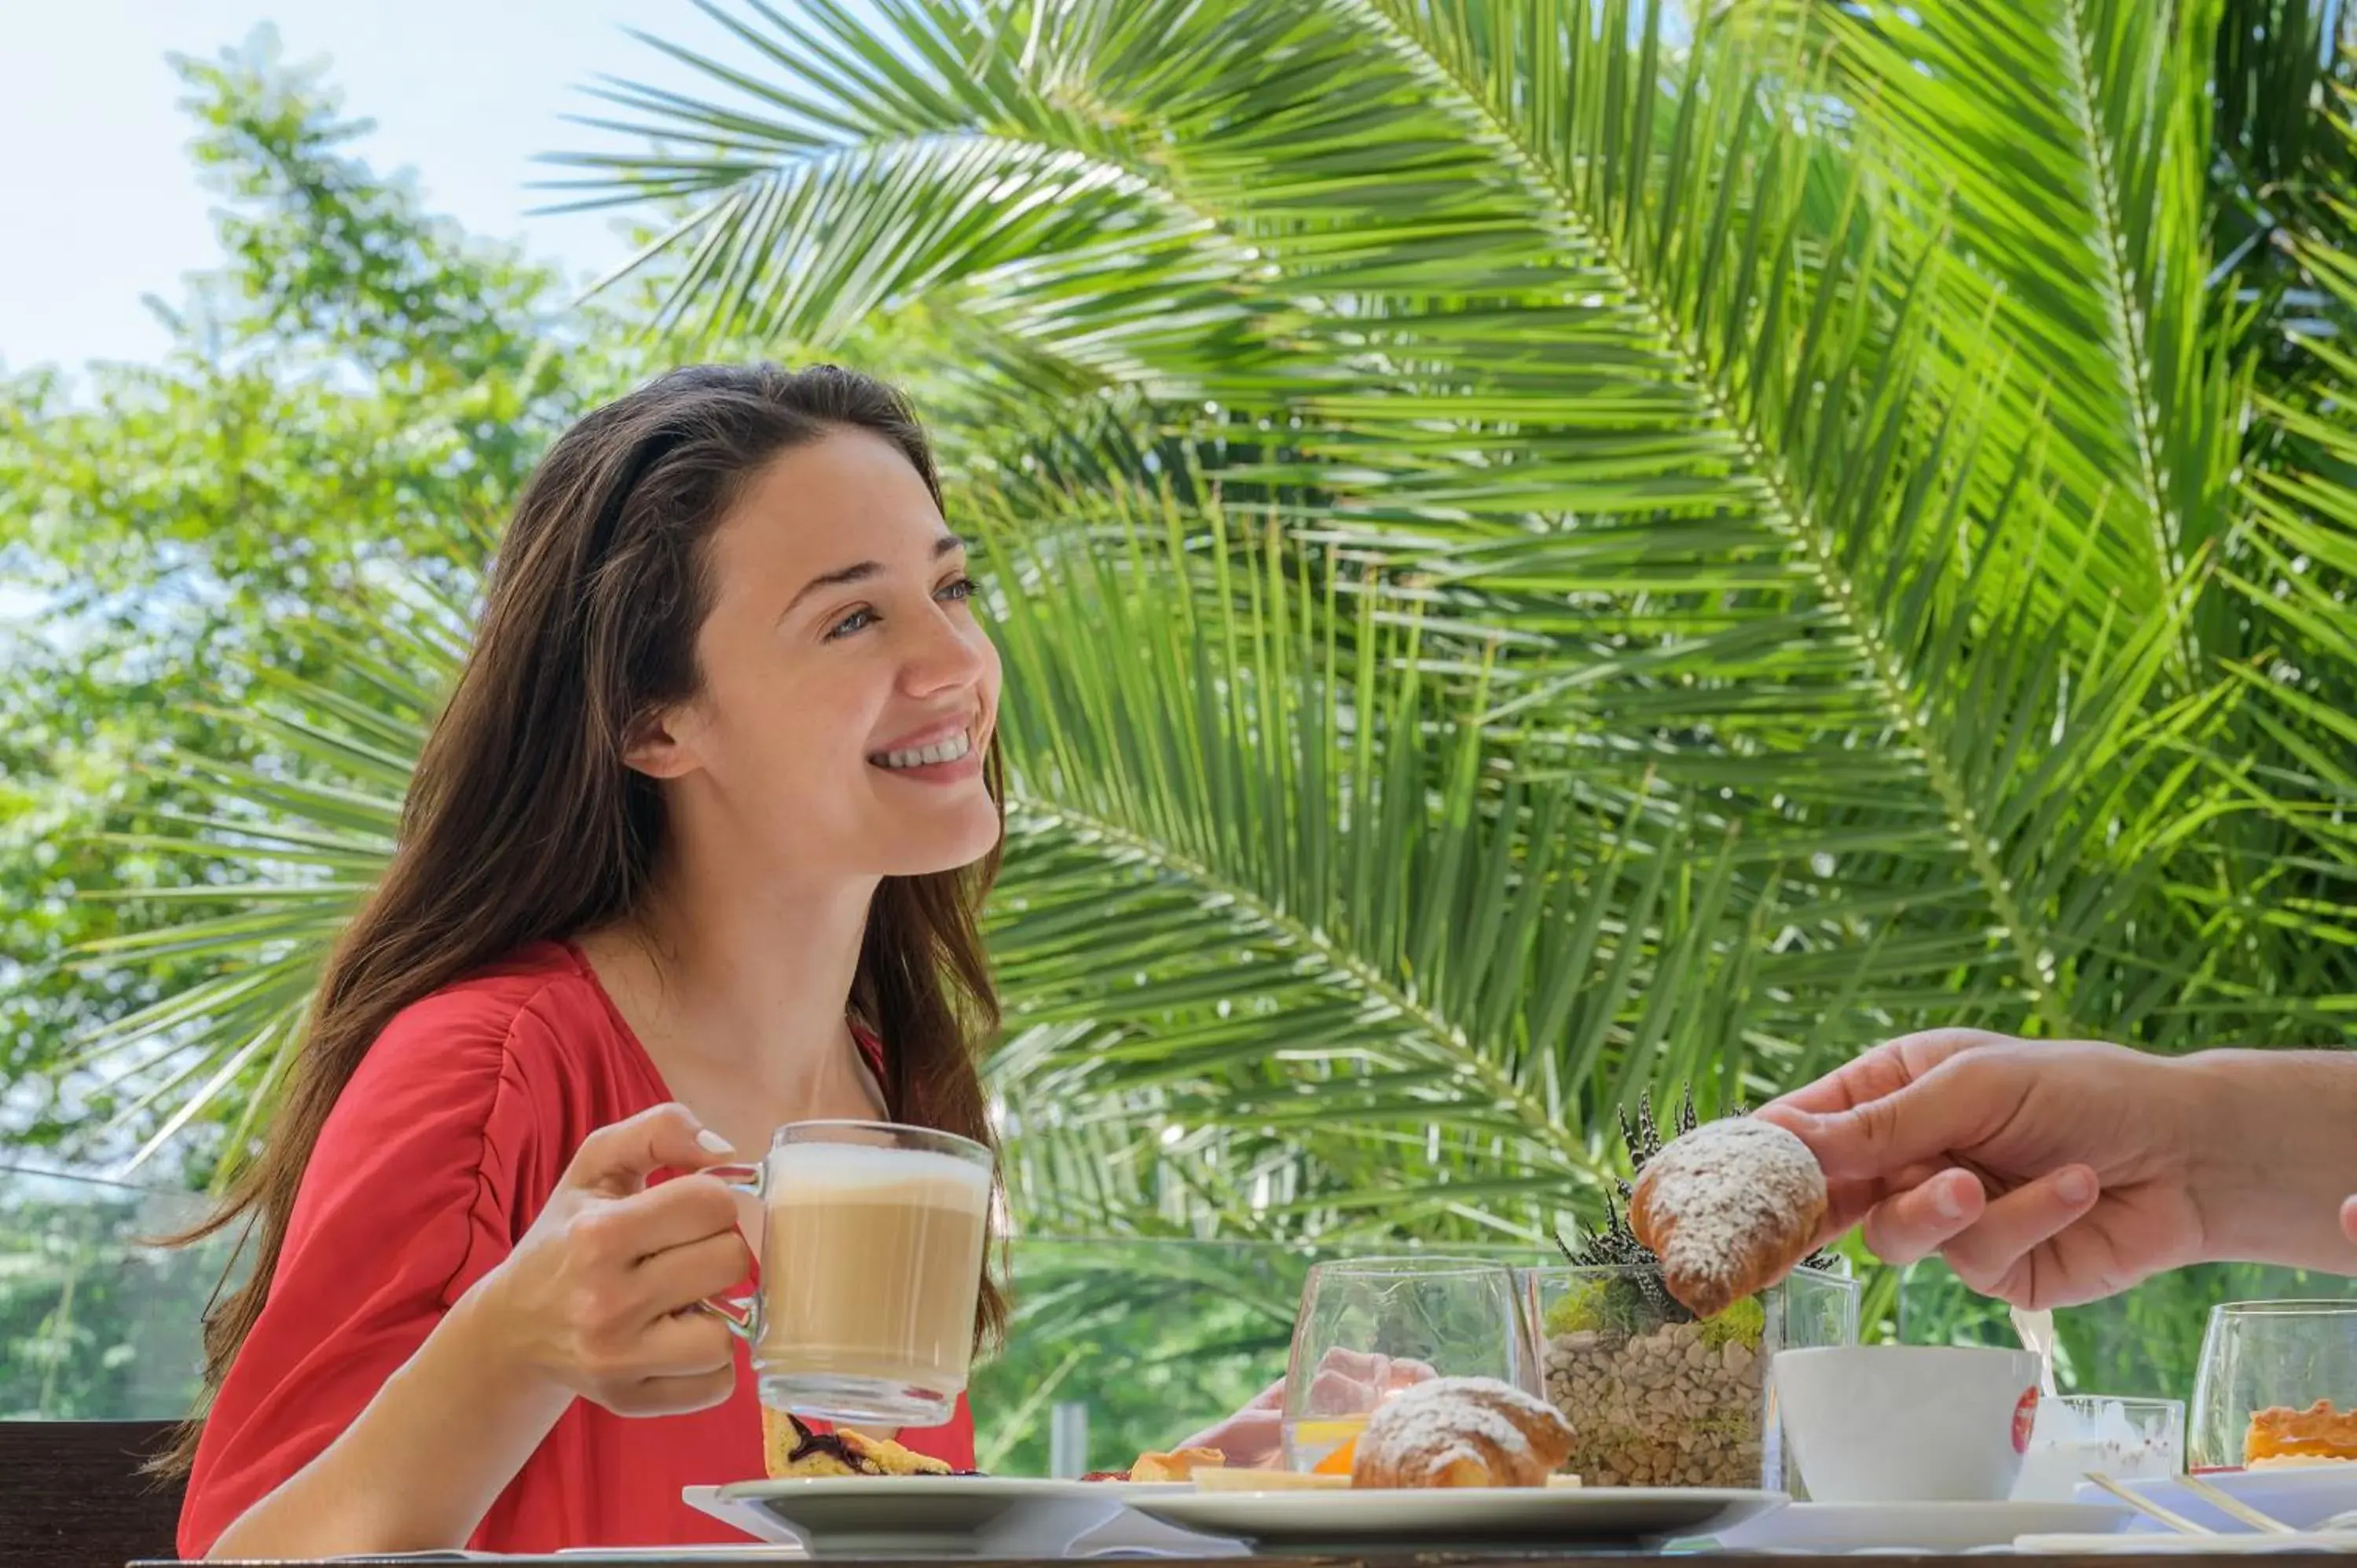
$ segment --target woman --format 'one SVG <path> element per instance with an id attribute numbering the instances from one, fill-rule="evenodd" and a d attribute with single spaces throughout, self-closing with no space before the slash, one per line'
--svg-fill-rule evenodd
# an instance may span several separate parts
<path id="1" fill-rule="evenodd" d="M 999 854 L 998 660 L 973 610 L 963 543 L 948 530 L 924 436 L 891 391 L 855 372 L 704 367 L 674 372 L 590 414 L 557 441 L 528 485 L 500 547 L 475 648 L 418 763 L 393 863 L 332 954 L 270 1144 L 214 1226 L 248 1218 L 258 1243 L 253 1281 L 209 1320 L 210 1413 L 188 1444 L 183 1553 L 255 1557 L 460 1546 L 507 1552 L 711 1540 L 729 1532 L 680 1502 L 681 1487 L 760 1473 L 759 1416 L 740 1348 L 698 1301 L 738 1287 L 748 1269 L 733 1194 L 698 1171 L 798 1119 L 888 1117 L 991 1141 L 972 1047 L 996 1021 L 975 915 Z M 960 1467 L 973 1463 L 972 1418 L 962 1401 L 950 1424 L 900 1438 Z M 1001 1294 L 984 1279 L 977 1336 L 1003 1320 Z"/>

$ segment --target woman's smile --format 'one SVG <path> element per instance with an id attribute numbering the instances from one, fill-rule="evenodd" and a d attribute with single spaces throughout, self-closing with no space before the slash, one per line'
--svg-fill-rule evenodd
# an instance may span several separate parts
<path id="1" fill-rule="evenodd" d="M 868 755 L 869 765 L 895 777 L 915 782 L 942 784 L 980 777 L 983 757 L 974 744 L 970 728 L 960 727 L 936 738 L 915 745 L 902 744 Z"/>

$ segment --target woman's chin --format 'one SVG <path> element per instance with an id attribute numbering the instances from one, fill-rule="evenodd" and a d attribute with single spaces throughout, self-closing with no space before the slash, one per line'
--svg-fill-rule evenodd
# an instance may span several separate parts
<path id="1" fill-rule="evenodd" d="M 985 795 L 975 807 L 931 813 L 932 821 L 905 822 L 900 830 L 881 838 L 878 860 L 884 875 L 909 877 L 941 874 L 963 869 L 983 859 L 997 845 L 1003 833 L 996 808 Z"/>

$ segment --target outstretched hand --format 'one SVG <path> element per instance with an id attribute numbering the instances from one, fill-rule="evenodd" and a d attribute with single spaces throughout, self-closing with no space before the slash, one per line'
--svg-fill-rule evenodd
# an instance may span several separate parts
<path id="1" fill-rule="evenodd" d="M 1315 1374 L 1311 1403 L 1318 1409 L 1371 1410 L 1401 1389 L 1433 1378 L 1435 1369 L 1420 1361 L 1336 1348 L 1324 1355 Z M 1288 1380 L 1282 1378 L 1265 1388 L 1239 1412 L 1180 1442 L 1178 1448 L 1209 1447 L 1223 1452 L 1230 1468 L 1272 1467 L 1281 1460 L 1283 1414 Z"/>
<path id="2" fill-rule="evenodd" d="M 2094 1042 L 2036 1042 L 1951 1028 L 1896 1038 L 1758 1112 L 1807 1142 L 1827 1174 L 1830 1202 L 1821 1242 L 1861 1223 L 1866 1244 L 1887 1261 L 1905 1263 L 1937 1252 L 1971 1288 L 2029 1308 L 2069 1305 L 2098 1298 L 2201 1256 L 2204 1229 L 2190 1179 L 2199 1109 L 2167 1060 Z"/>

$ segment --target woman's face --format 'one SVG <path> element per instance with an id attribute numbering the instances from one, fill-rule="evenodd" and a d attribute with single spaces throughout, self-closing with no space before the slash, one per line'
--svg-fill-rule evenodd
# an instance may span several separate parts
<path id="1" fill-rule="evenodd" d="M 974 616 L 963 544 L 949 532 L 920 476 L 892 443 L 863 429 L 843 429 L 778 456 L 754 479 L 707 542 L 712 607 L 696 640 L 703 691 L 664 718 L 659 732 L 634 750 L 633 763 L 673 782 L 674 803 L 696 829 L 719 834 L 717 847 L 820 875 L 918 875 L 965 865 L 984 855 L 998 839 L 999 817 L 981 776 L 1001 689 L 999 659 Z"/>

